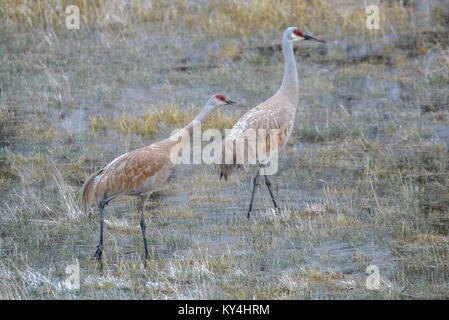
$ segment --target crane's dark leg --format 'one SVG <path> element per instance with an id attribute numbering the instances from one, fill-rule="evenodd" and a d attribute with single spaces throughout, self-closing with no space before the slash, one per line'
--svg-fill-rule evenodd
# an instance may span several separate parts
<path id="1" fill-rule="evenodd" d="M 256 189 L 257 188 L 259 184 L 260 172 L 260 165 L 257 170 L 257 173 L 255 177 L 254 176 L 252 192 L 251 198 L 247 215 L 248 220 L 250 219 L 250 215 L 253 205 L 254 198 Z"/>
<path id="2" fill-rule="evenodd" d="M 140 207 L 141 211 L 141 217 L 140 222 L 141 230 L 143 238 L 145 251 L 145 259 L 148 259 L 149 253 L 147 241 L 146 237 L 146 233 L 145 216 L 144 217 L 145 207 L 146 203 L 149 197 L 149 195 L 143 195 L 145 196 L 141 196 L 141 203 Z"/>
<path id="3" fill-rule="evenodd" d="M 100 219 L 100 238 L 99 243 L 97 246 L 96 253 L 95 251 L 94 258 L 98 261 L 102 261 L 103 243 L 104 223 L 104 208 L 108 201 L 102 200 L 99 205 Z"/>
<path id="4" fill-rule="evenodd" d="M 97 261 L 102 261 L 103 244 L 104 224 L 104 207 L 113 199 L 118 195 L 113 196 L 101 201 L 99 204 L 100 220 L 100 240 L 98 246 L 97 244 L 97 249 L 94 255 L 94 259 L 95 257 Z"/>
<path id="5" fill-rule="evenodd" d="M 274 207 L 277 213 L 279 213 L 279 208 L 275 199 L 274 195 L 272 191 L 272 184 L 269 178 L 268 179 L 268 175 L 265 175 L 265 179 L 266 185 L 270 194 Z"/>

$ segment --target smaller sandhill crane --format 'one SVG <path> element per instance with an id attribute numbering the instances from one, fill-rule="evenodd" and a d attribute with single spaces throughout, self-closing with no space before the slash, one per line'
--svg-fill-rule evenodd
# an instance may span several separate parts
<path id="1" fill-rule="evenodd" d="M 141 213 L 140 224 L 145 250 L 145 258 L 148 258 L 148 247 L 145 232 L 146 227 L 145 223 L 144 214 L 145 206 L 148 199 L 153 192 L 159 190 L 169 176 L 170 170 L 176 165 L 172 163 L 170 156 L 172 148 L 178 143 L 177 139 L 171 139 L 170 137 L 163 140 L 121 155 L 106 166 L 92 174 L 85 182 L 82 188 L 82 207 L 86 214 L 92 205 L 98 205 L 100 216 L 100 237 L 98 246 L 94 256 L 97 260 L 102 261 L 103 244 L 104 206 L 119 195 L 136 196 L 140 198 L 140 203 L 138 207 Z M 221 106 L 235 104 L 235 102 L 227 99 L 224 95 L 214 95 L 209 99 L 201 112 L 197 115 L 193 121 L 183 129 L 192 137 L 194 123 L 200 123 L 207 119 L 209 115 Z"/>
<path id="2" fill-rule="evenodd" d="M 224 140 L 223 147 L 223 152 L 226 153 L 226 145 L 231 145 L 244 139 L 244 134 L 249 130 L 253 130 L 257 133 L 261 128 L 268 132 L 273 129 L 278 131 L 277 141 L 278 141 L 277 147 L 270 148 L 271 136 L 266 143 L 266 152 L 268 158 L 279 151 L 287 142 L 291 134 L 294 124 L 295 117 L 299 96 L 299 89 L 298 73 L 294 56 L 293 46 L 294 42 L 304 40 L 314 40 L 322 43 L 326 42 L 305 34 L 298 28 L 291 27 L 284 31 L 282 42 L 282 48 L 285 61 L 283 79 L 279 90 L 271 97 L 246 113 L 238 120 Z M 234 163 L 229 164 L 223 163 L 219 165 L 220 177 L 227 179 L 237 167 L 246 167 L 241 164 Z M 256 188 L 259 184 L 260 170 L 260 165 L 259 163 L 256 175 L 253 181 L 253 187 L 247 217 L 250 218 Z M 275 209 L 278 210 L 278 206 L 273 194 L 270 179 L 265 174 L 265 182 L 271 197 Z M 236 159 L 236 148 L 230 148 L 234 153 L 232 158 Z M 255 148 L 245 143 L 245 148 Z M 256 139 L 265 139 L 260 136 Z"/>

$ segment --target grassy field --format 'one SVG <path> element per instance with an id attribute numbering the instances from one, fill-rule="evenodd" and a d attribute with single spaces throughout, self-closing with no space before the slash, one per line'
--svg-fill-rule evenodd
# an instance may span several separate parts
<path id="1" fill-rule="evenodd" d="M 368 30 L 365 26 L 365 8 L 357 1 L 256 0 L 202 1 L 70 1 L 78 5 L 81 13 L 80 30 L 65 29 L 65 7 L 69 1 L 2 1 L 0 5 L 0 299 L 206 299 L 254 298 L 265 299 L 449 299 L 449 37 L 449 6 L 446 0 L 420 1 L 371 1 L 380 7 L 380 30 Z M 295 130 L 280 156 L 279 172 L 272 179 L 283 209 L 280 215 L 273 213 L 265 186 L 258 191 L 252 220 L 245 219 L 249 198 L 249 184 L 254 172 L 238 173 L 228 181 L 220 181 L 215 166 L 189 165 L 179 166 L 162 191 L 153 195 L 146 212 L 151 257 L 145 265 L 136 199 L 121 197 L 106 207 L 105 265 L 102 273 L 92 259 L 99 233 L 98 213 L 94 209 L 89 217 L 80 211 L 80 189 L 86 177 L 122 153 L 154 142 L 187 123 L 213 93 L 220 93 L 249 107 L 218 112 L 206 126 L 227 129 L 246 111 L 272 95 L 280 87 L 284 60 L 278 46 L 284 28 L 296 25 L 311 35 L 328 40 L 327 44 L 299 43 L 296 52 L 301 88 Z M 80 291 L 68 291 L 64 286 L 66 266 L 76 263 L 80 264 Z M 379 267 L 381 279 L 378 290 L 367 290 L 365 269 L 371 264 Z"/>

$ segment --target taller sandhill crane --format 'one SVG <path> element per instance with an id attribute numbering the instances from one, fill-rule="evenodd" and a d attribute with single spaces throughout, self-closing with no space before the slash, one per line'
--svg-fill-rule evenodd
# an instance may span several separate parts
<path id="1" fill-rule="evenodd" d="M 144 216 L 144 211 L 147 200 L 153 192 L 159 190 L 168 177 L 170 170 L 176 165 L 172 163 L 170 155 L 172 148 L 179 143 L 177 139 L 173 139 L 169 137 L 163 140 L 121 155 L 106 166 L 92 174 L 85 182 L 82 188 L 82 207 L 86 214 L 92 205 L 98 205 L 100 216 L 100 239 L 94 257 L 98 260 L 102 260 L 103 242 L 104 206 L 119 195 L 123 195 L 136 196 L 140 198 L 139 210 L 141 211 L 140 223 L 145 250 L 145 257 L 148 258 L 148 247 L 145 232 L 146 227 Z M 228 99 L 224 95 L 214 95 L 209 99 L 201 112 L 197 115 L 193 121 L 183 129 L 192 137 L 194 123 L 200 123 L 207 119 L 209 115 L 221 106 L 234 104 L 236 103 Z"/>
<path id="2" fill-rule="evenodd" d="M 249 111 L 238 120 L 224 140 L 223 151 L 225 154 L 227 148 L 226 145 L 233 144 L 227 150 L 233 150 L 233 156 L 234 162 L 230 164 L 219 164 L 220 177 L 228 178 L 238 165 L 235 161 L 236 157 L 236 150 L 233 146 L 240 140 L 245 139 L 244 134 L 246 130 L 253 129 L 256 133 L 259 139 L 258 129 L 265 129 L 269 137 L 270 130 L 275 129 L 279 130 L 278 138 L 278 146 L 271 149 L 267 138 L 266 149 L 266 153 L 269 157 L 271 152 L 277 152 L 285 145 L 289 138 L 293 129 L 296 111 L 299 95 L 298 73 L 294 56 L 293 45 L 294 42 L 304 40 L 313 40 L 321 42 L 326 42 L 305 34 L 299 29 L 295 27 L 290 27 L 285 30 L 282 41 L 282 48 L 285 60 L 285 66 L 282 83 L 280 89 L 270 98 Z M 253 187 L 247 216 L 249 220 L 253 204 L 256 187 L 259 185 L 260 163 L 253 181 Z M 265 175 L 265 181 L 275 209 L 278 210 L 278 206 L 273 194 L 271 187 L 271 182 L 267 175 Z M 248 143 L 244 148 L 244 152 L 248 153 Z"/>

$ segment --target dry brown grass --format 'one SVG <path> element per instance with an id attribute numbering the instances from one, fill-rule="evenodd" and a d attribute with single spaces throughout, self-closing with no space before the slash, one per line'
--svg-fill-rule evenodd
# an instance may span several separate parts
<path id="1" fill-rule="evenodd" d="M 307 26 L 312 33 L 325 35 L 331 37 L 344 34 L 361 35 L 367 36 L 371 33 L 365 28 L 358 27 L 366 20 L 365 7 L 358 1 L 350 1 L 338 2 L 320 0 L 311 2 L 306 0 L 258 0 L 240 1 L 236 0 L 222 1 L 210 0 L 201 4 L 184 0 L 166 1 L 159 0 L 150 2 L 143 0 L 130 1 L 124 6 L 121 1 L 85 0 L 66 1 L 46 0 L 35 1 L 31 0 L 23 0 L 15 1 L 5 0 L 3 4 L 1 15 L 4 25 L 19 29 L 52 28 L 65 28 L 65 9 L 68 4 L 77 5 L 80 9 L 81 23 L 98 28 L 123 29 L 137 23 L 144 23 L 151 22 L 157 24 L 159 28 L 170 30 L 180 26 L 197 31 L 201 29 L 211 36 L 223 35 L 248 39 L 256 35 L 263 36 L 267 32 L 271 33 L 292 25 Z M 392 1 L 382 5 L 381 23 L 390 25 L 390 29 L 397 33 L 408 32 L 414 30 L 410 17 L 413 13 L 413 4 L 406 6 L 399 1 Z M 445 19 L 444 12 L 436 11 L 436 15 L 441 21 Z M 333 26 L 340 26 L 336 30 Z"/>
<path id="2" fill-rule="evenodd" d="M 184 127 L 193 120 L 195 116 L 199 113 L 198 109 L 192 107 L 188 108 L 181 108 L 171 103 L 169 107 L 152 107 L 150 111 L 146 111 L 143 116 L 132 116 L 124 113 L 121 117 L 105 118 L 101 116 L 92 116 L 89 121 L 89 126 L 95 133 L 100 132 L 104 132 L 108 129 L 112 129 L 123 135 L 130 133 L 153 137 L 162 131 L 167 133 L 175 129 Z M 235 112 L 225 112 L 219 109 L 207 119 L 202 125 L 202 129 L 214 128 L 219 130 L 232 127 L 239 117 Z"/>

